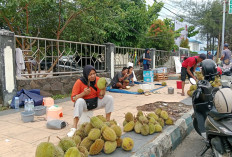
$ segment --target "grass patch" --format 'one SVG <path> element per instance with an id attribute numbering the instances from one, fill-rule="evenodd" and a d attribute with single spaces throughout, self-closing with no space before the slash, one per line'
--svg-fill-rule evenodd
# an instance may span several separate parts
<path id="1" fill-rule="evenodd" d="M 5 106 L 0 106 L 0 111 L 8 110 L 10 108 Z"/>
<path id="2" fill-rule="evenodd" d="M 63 94 L 58 94 L 51 97 L 55 100 L 58 99 L 61 99 L 66 98 L 71 96 L 71 94 L 67 94 L 61 95 Z"/>

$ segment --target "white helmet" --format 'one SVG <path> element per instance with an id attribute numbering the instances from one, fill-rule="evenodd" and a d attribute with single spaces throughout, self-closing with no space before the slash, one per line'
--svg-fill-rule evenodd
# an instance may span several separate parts
<path id="1" fill-rule="evenodd" d="M 218 90 L 216 94 L 215 95 L 214 100 L 214 104 L 216 108 L 219 113 L 231 113 L 232 111 L 232 90 L 229 88 L 223 88 L 219 90 Z"/>

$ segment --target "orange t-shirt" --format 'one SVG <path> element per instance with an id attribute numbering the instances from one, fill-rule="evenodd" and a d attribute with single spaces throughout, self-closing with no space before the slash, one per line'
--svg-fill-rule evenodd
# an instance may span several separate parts
<path id="1" fill-rule="evenodd" d="M 87 85 L 85 85 L 79 78 L 75 83 L 73 87 L 71 96 L 71 100 L 74 102 L 73 98 L 74 96 L 79 94 L 83 92 L 86 87 L 87 89 Z M 90 87 L 91 93 L 90 91 L 89 95 L 83 97 L 83 99 L 89 99 L 94 98 L 99 96 L 100 90 L 97 86 L 97 82 L 99 79 L 99 77 L 96 77 L 96 82 L 94 86 L 97 88 L 97 91 L 90 86 L 89 89 Z"/>

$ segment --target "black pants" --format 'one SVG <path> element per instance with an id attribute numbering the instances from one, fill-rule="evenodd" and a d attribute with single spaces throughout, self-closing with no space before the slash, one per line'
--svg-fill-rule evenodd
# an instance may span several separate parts
<path id="1" fill-rule="evenodd" d="M 191 76 L 188 74 L 187 69 L 188 68 L 182 67 L 181 70 L 181 81 L 185 81 L 186 79 L 186 74 L 188 76 L 188 80 Z M 193 74 L 193 66 L 190 70 Z"/>

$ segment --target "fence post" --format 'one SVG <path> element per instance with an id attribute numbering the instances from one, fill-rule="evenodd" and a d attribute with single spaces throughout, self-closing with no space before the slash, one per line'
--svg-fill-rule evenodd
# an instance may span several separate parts
<path id="1" fill-rule="evenodd" d="M 3 100 L 3 106 L 7 106 L 9 100 L 13 100 L 12 99 L 16 94 L 17 91 L 16 86 L 16 78 L 15 71 L 16 73 L 15 52 L 15 45 L 14 33 L 7 30 L 1 29 L 0 32 L 0 71 L 1 83 L 0 96 L 2 96 Z"/>
<path id="2" fill-rule="evenodd" d="M 155 62 L 156 56 L 155 58 L 156 54 L 156 50 L 157 49 L 153 48 L 151 49 L 150 50 L 150 55 L 152 60 L 151 63 L 151 69 L 155 69 Z"/>
<path id="3" fill-rule="evenodd" d="M 111 73 L 110 74 L 111 79 L 113 79 L 114 75 L 114 61 L 115 45 L 112 43 L 108 43 L 104 44 L 106 45 L 106 71 Z"/>

